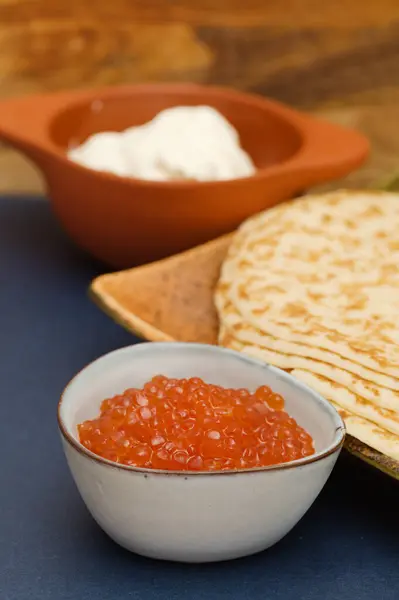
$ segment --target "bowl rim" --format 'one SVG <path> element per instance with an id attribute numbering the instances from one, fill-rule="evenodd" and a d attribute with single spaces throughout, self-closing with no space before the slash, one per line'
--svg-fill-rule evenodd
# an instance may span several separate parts
<path id="1" fill-rule="evenodd" d="M 217 475 L 232 476 L 247 473 L 257 473 L 272 472 L 306 466 L 324 459 L 340 450 L 344 443 L 346 432 L 344 421 L 336 409 L 321 395 L 302 382 L 294 378 L 291 374 L 269 364 L 231 349 L 209 344 L 182 342 L 138 342 L 109 352 L 90 362 L 76 373 L 69 381 L 62 391 L 57 407 L 57 419 L 60 432 L 64 440 L 78 452 L 86 458 L 108 467 L 128 472 L 142 474 L 146 477 L 150 475 L 161 475 L 171 477 L 208 477 Z M 104 359 L 120 354 L 141 351 L 151 351 L 152 346 L 161 347 L 166 350 L 175 349 L 177 344 L 191 350 L 207 348 L 209 352 L 222 353 L 247 363 L 275 373 L 281 378 L 291 382 L 294 386 L 311 395 L 322 405 L 326 408 L 336 422 L 336 426 L 333 441 L 325 448 L 310 456 L 280 464 L 236 470 L 199 471 L 154 469 L 121 464 L 102 457 L 89 450 L 71 433 L 70 428 L 66 425 L 61 413 L 64 401 L 67 393 L 73 384 L 77 380 L 94 365 Z"/>
<path id="2" fill-rule="evenodd" d="M 174 188 L 186 190 L 198 187 L 204 188 L 214 186 L 233 185 L 238 182 L 247 182 L 263 180 L 265 176 L 273 175 L 277 169 L 296 161 L 303 151 L 306 143 L 306 128 L 309 121 L 313 122 L 317 121 L 316 117 L 310 116 L 295 110 L 289 106 L 268 97 L 225 86 L 178 82 L 174 83 L 150 83 L 100 88 L 92 91 L 91 95 L 71 97 L 69 103 L 58 110 L 51 118 L 48 123 L 48 136 L 54 142 L 50 133 L 55 122 L 63 112 L 85 105 L 90 106 L 93 102 L 124 98 L 145 92 L 153 94 L 183 93 L 185 99 L 200 91 L 203 95 L 202 105 L 208 106 L 207 97 L 224 97 L 250 109 L 258 108 L 277 117 L 281 122 L 290 127 L 298 137 L 298 146 L 290 156 L 273 164 L 262 167 L 255 166 L 255 172 L 251 175 L 223 180 L 210 180 L 206 181 L 190 180 L 168 180 L 162 181 L 141 179 L 137 177 L 121 176 L 111 172 L 98 170 L 88 167 L 72 160 L 68 155 L 69 148 L 62 148 L 56 143 L 57 155 L 73 167 L 84 173 L 91 173 L 105 180 L 112 180 L 147 187 L 151 186 L 162 189 L 170 189 Z M 252 154 L 244 148 L 252 160 Z"/>

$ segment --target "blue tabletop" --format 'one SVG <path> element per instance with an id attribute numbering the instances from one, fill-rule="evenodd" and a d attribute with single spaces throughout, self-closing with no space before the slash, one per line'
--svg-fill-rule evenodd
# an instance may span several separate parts
<path id="1" fill-rule="evenodd" d="M 122 550 L 103 534 L 85 509 L 66 466 L 56 426 L 56 405 L 63 386 L 84 365 L 101 354 L 137 341 L 105 316 L 87 297 L 86 290 L 91 278 L 103 271 L 103 267 L 83 255 L 68 242 L 52 215 L 45 200 L 30 198 L 0 198 L 0 463 L 0 600 L 171 600 L 175 599 L 222 600 L 399 600 L 399 487 L 397 483 L 344 453 L 327 485 L 314 505 L 297 527 L 274 548 L 255 556 L 231 562 L 207 565 L 184 565 L 148 560 Z"/>

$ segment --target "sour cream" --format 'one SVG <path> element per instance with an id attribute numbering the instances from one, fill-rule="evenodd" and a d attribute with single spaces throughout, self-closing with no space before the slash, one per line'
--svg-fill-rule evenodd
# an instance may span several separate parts
<path id="1" fill-rule="evenodd" d="M 116 175 L 154 181 L 186 180 L 209 181 L 226 180 L 247 177 L 255 173 L 256 169 L 250 157 L 241 147 L 238 132 L 217 110 L 208 106 L 196 106 L 192 107 L 173 107 L 160 112 L 153 120 L 141 126 L 133 127 L 121 132 L 102 132 L 89 137 L 83 144 L 68 151 L 68 156 L 71 160 L 94 170 L 110 172 Z"/>

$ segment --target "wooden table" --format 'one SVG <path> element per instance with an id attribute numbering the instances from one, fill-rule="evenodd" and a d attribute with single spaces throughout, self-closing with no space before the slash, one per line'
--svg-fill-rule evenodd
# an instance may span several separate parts
<path id="1" fill-rule="evenodd" d="M 353 126 L 364 132 L 372 140 L 373 154 L 367 165 L 340 184 L 352 186 L 377 185 L 399 167 L 399 2 L 395 0 L 339 0 L 323 3 L 311 0 L 117 0 L 88 3 L 75 0 L 0 0 L 0 98 L 35 92 L 142 81 L 185 80 L 223 84 L 271 96 L 305 110 L 321 113 L 331 120 Z M 42 190 L 41 178 L 32 166 L 13 150 L 0 145 L 0 193 L 14 191 L 36 192 Z"/>

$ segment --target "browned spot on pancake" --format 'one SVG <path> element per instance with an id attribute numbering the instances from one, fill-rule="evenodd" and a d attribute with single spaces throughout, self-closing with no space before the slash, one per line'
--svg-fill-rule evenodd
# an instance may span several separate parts
<path id="1" fill-rule="evenodd" d="M 251 262 L 245 259 L 241 259 L 239 263 L 238 264 L 239 267 L 244 269 L 246 267 L 250 267 L 252 266 Z"/>
<path id="2" fill-rule="evenodd" d="M 337 259 L 334 261 L 334 265 L 338 267 L 344 267 L 350 269 L 353 267 L 353 261 L 346 259 Z"/>
<path id="3" fill-rule="evenodd" d="M 238 294 L 241 299 L 248 300 L 250 299 L 246 289 L 246 286 L 242 285 L 241 285 L 239 286 L 238 287 Z"/>
<path id="4" fill-rule="evenodd" d="M 265 304 L 265 306 L 261 308 L 257 308 L 253 309 L 253 314 L 256 316 L 263 316 L 267 311 L 270 307 L 270 306 Z"/>
<path id="5" fill-rule="evenodd" d="M 309 298 L 317 302 L 318 301 L 320 301 L 323 297 L 323 295 L 322 294 L 309 291 L 307 293 Z"/>
<path id="6" fill-rule="evenodd" d="M 341 341 L 341 336 L 339 335 L 335 332 L 331 331 L 332 332 L 327 333 L 326 338 L 327 336 L 327 339 L 333 342 L 337 342 Z"/>
<path id="7" fill-rule="evenodd" d="M 386 279 L 384 282 L 384 278 L 388 278 L 390 276 L 397 275 L 399 272 L 399 265 L 387 264 L 386 264 L 381 267 L 381 276 L 377 283 L 377 285 L 386 283 Z M 396 242 L 397 246 L 395 249 L 399 250 L 399 242 Z"/>
<path id="8" fill-rule="evenodd" d="M 331 385 L 331 387 L 338 389 L 340 388 L 340 386 L 337 382 L 333 380 L 329 380 L 329 382 Z M 319 379 L 322 379 L 320 376 Z"/>
<path id="9" fill-rule="evenodd" d="M 322 255 L 322 253 L 318 251 L 309 251 L 308 254 L 308 260 L 310 260 L 312 262 L 318 262 Z"/>
<path id="10" fill-rule="evenodd" d="M 392 345 L 392 339 L 388 336 L 381 332 L 380 334 L 380 338 L 382 342 L 383 342 L 387 345 Z M 398 369 L 399 367 L 399 358 L 398 360 Z"/>
<path id="11" fill-rule="evenodd" d="M 349 348 L 350 348 L 355 352 L 363 353 L 367 353 L 368 354 L 373 348 L 370 344 L 362 343 L 358 341 L 352 341 L 348 340 L 347 344 Z"/>
<path id="12" fill-rule="evenodd" d="M 380 231 L 375 234 L 377 238 L 381 239 L 385 239 L 389 236 L 388 235 L 385 231 Z"/>
<path id="13" fill-rule="evenodd" d="M 336 409 L 342 418 L 345 419 L 349 418 L 351 416 L 350 413 L 349 413 L 340 407 L 336 407 Z"/>
<path id="14" fill-rule="evenodd" d="M 370 406 L 374 406 L 374 410 L 383 418 L 387 418 L 397 423 L 399 423 L 399 419 L 398 415 L 395 411 L 377 406 L 375 406 L 369 401 L 365 401 L 362 403 L 366 404 Z"/>
<path id="15" fill-rule="evenodd" d="M 369 392 L 375 397 L 379 397 L 379 394 L 375 386 L 374 386 L 366 380 L 363 380 L 362 383 L 364 388 Z"/>
<path id="16" fill-rule="evenodd" d="M 367 208 L 366 210 L 361 213 L 361 217 L 370 218 L 374 218 L 382 215 L 383 213 L 380 207 L 379 207 L 375 205 Z"/>
<path id="17" fill-rule="evenodd" d="M 390 364 L 388 360 L 382 355 L 380 351 L 376 350 L 370 350 L 369 352 L 369 356 L 383 369 L 390 366 Z"/>
<path id="18" fill-rule="evenodd" d="M 364 308 L 367 304 L 367 297 L 363 296 L 354 299 L 349 303 L 348 304 L 346 308 L 349 310 L 360 310 Z"/>
<path id="19" fill-rule="evenodd" d="M 346 319 L 342 319 L 343 324 L 349 326 L 353 326 L 358 324 L 358 320 L 353 318 L 344 318 Z"/>
<path id="20" fill-rule="evenodd" d="M 373 428 L 373 433 L 374 433 L 380 438 L 393 441 L 397 444 L 398 438 L 395 434 L 394 434 L 380 428 Z"/>
<path id="21" fill-rule="evenodd" d="M 289 317 L 303 317 L 308 316 L 308 311 L 306 307 L 301 303 L 288 303 L 284 308 L 283 313 Z"/>

